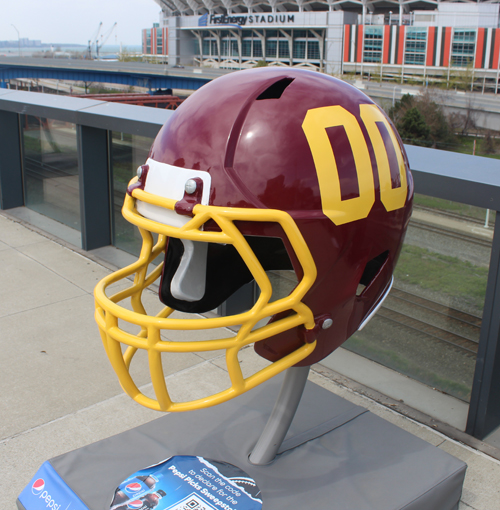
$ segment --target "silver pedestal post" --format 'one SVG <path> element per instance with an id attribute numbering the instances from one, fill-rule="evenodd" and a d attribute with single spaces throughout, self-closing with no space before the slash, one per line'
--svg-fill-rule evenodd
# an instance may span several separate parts
<path id="1" fill-rule="evenodd" d="M 287 370 L 276 402 L 266 425 L 249 458 L 250 462 L 255 465 L 265 465 L 270 463 L 275 457 L 287 433 L 293 419 L 302 396 L 303 391 L 306 383 L 310 367 L 292 367 Z"/>

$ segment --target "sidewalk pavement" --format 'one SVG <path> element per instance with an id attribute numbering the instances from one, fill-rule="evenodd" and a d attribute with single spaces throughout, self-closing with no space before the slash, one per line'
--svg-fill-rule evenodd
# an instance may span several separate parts
<path id="1" fill-rule="evenodd" d="M 15 499 L 45 460 L 155 419 L 159 414 L 135 404 L 121 389 L 104 352 L 94 319 L 93 289 L 96 283 L 114 268 L 97 258 L 2 213 L 0 217 L 0 340 L 1 352 L 0 389 L 0 505 L 6 510 L 15 510 Z M 500 461 L 451 439 L 380 404 L 343 384 L 326 369 L 318 367 L 310 372 L 310 380 L 389 421 L 469 464 L 459 510 L 500 510 Z M 190 398 L 196 398 L 201 378 L 215 388 L 223 384 L 226 375 L 220 353 L 203 356 L 190 353 L 179 355 L 175 366 L 167 366 L 168 376 L 174 385 L 174 390 Z M 251 365 L 260 361 L 250 358 L 251 349 L 246 349 L 243 362 Z"/>

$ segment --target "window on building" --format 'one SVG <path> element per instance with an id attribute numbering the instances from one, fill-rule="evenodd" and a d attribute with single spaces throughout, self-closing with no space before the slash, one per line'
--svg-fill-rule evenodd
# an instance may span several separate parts
<path id="1" fill-rule="evenodd" d="M 384 26 L 372 26 L 368 27 L 365 27 L 364 40 L 363 57 L 363 61 L 369 63 L 378 63 L 382 62 L 383 31 Z"/>
<path id="2" fill-rule="evenodd" d="M 278 57 L 281 58 L 288 58 L 290 57 L 288 40 L 285 40 L 281 39 L 280 41 L 279 39 L 278 53 Z"/>
<path id="3" fill-rule="evenodd" d="M 159 28 L 157 31 L 156 40 L 156 54 L 162 54 L 163 52 L 163 41 L 162 32 Z M 199 53 L 199 52 L 200 51 L 196 52 Z"/>
<path id="4" fill-rule="evenodd" d="M 254 39 L 253 44 L 253 57 L 255 58 L 259 58 L 263 56 L 262 48 L 262 44 L 260 39 Z"/>
<path id="5" fill-rule="evenodd" d="M 218 56 L 218 52 L 217 41 L 215 40 L 211 40 L 211 55 L 212 57 L 216 57 Z"/>
<path id="6" fill-rule="evenodd" d="M 427 28 L 423 27 L 408 27 L 406 33 L 405 56 L 405 64 L 410 65 L 424 65 L 425 63 L 426 48 L 427 42 Z"/>
<path id="7" fill-rule="evenodd" d="M 472 64 L 474 59 L 476 34 L 476 30 L 455 30 L 453 36 L 450 62 L 452 66 L 459 67 L 466 67 Z"/>
<path id="8" fill-rule="evenodd" d="M 276 58 L 277 54 L 277 41 L 275 40 L 266 40 L 266 57 L 272 58 Z"/>
<path id="9" fill-rule="evenodd" d="M 305 59 L 306 41 L 302 41 L 294 40 L 293 43 L 293 58 L 296 59 Z"/>
<path id="10" fill-rule="evenodd" d="M 307 48 L 307 56 L 308 60 L 319 60 L 320 58 L 319 40 L 313 40 L 309 39 L 308 41 Z"/>
<path id="11" fill-rule="evenodd" d="M 205 39 L 203 39 L 203 56 L 210 56 L 210 42 L 212 41 Z"/>
<path id="12" fill-rule="evenodd" d="M 228 37 L 221 40 L 221 56 L 228 57 L 238 57 L 239 54 L 238 49 L 238 45 L 237 40 L 229 37 Z"/>
<path id="13" fill-rule="evenodd" d="M 237 40 L 233 40 L 235 39 L 231 40 L 231 56 L 235 57 L 239 57 L 238 44 Z"/>
<path id="14" fill-rule="evenodd" d="M 252 40 L 250 39 L 244 39 L 242 42 L 242 56 L 245 57 L 251 57 L 252 55 Z"/>

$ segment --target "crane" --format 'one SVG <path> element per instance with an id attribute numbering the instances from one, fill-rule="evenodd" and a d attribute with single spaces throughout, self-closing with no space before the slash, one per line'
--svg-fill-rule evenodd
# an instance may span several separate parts
<path id="1" fill-rule="evenodd" d="M 97 48 L 97 39 L 98 37 L 103 23 L 101 22 L 100 22 L 96 31 L 92 38 L 88 41 L 88 47 L 89 59 L 92 59 L 92 45 L 94 44 L 94 40 Z"/>
<path id="2" fill-rule="evenodd" d="M 96 40 L 96 58 L 99 59 L 99 51 L 104 45 L 111 35 L 113 31 L 117 24 L 117 22 L 115 22 L 111 28 L 105 34 L 101 35 L 101 42 L 99 45 Z"/>

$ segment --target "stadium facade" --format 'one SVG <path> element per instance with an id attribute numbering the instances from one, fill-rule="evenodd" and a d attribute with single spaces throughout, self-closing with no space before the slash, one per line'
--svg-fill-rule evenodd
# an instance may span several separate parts
<path id="1" fill-rule="evenodd" d="M 263 59 L 269 64 L 312 68 L 334 74 L 353 73 L 366 75 L 389 74 L 436 76 L 450 75 L 450 71 L 469 69 L 479 78 L 498 83 L 500 45 L 499 0 L 479 2 L 442 2 L 423 0 L 387 1 L 327 0 L 322 2 L 298 0 L 269 0 L 260 3 L 255 0 L 170 0 L 155 0 L 162 8 L 159 23 L 152 28 L 143 30 L 143 53 L 161 56 L 170 64 L 207 66 L 238 69 L 254 66 Z"/>

